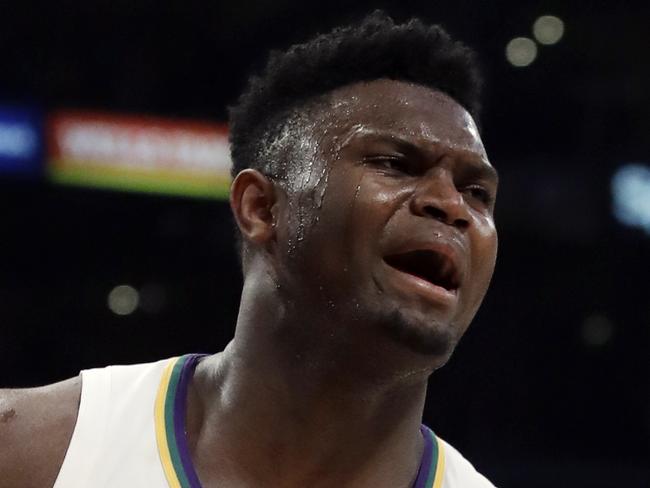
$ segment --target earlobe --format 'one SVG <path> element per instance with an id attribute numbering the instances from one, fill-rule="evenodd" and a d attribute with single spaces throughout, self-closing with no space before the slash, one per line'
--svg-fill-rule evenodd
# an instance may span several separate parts
<path id="1" fill-rule="evenodd" d="M 263 246 L 275 236 L 275 218 L 272 209 L 276 201 L 276 190 L 271 180 L 257 170 L 247 169 L 239 173 L 231 184 L 230 203 L 235 219 L 244 239 Z"/>

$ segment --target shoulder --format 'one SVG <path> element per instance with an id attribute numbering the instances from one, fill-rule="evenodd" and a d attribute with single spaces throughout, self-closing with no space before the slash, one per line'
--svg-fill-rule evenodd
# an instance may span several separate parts
<path id="1" fill-rule="evenodd" d="M 475 469 L 473 465 L 457 450 L 452 446 L 442 439 L 438 438 L 444 451 L 445 467 L 443 488 L 494 488 L 494 485 Z"/>
<path id="2" fill-rule="evenodd" d="M 27 488 L 52 487 L 62 463 L 75 426 L 81 393 L 81 377 L 76 377 L 65 381 L 37 388 L 0 390 L 0 471 L 3 475 L 0 479 L 0 488 L 20 487 Z"/>

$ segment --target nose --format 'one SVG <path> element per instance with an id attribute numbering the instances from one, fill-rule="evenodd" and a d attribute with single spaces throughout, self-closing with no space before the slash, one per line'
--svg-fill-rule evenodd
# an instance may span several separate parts
<path id="1" fill-rule="evenodd" d="M 411 210 L 414 214 L 419 216 L 433 218 L 446 224 L 455 226 L 461 230 L 468 228 L 470 223 L 470 216 L 465 200 L 454 184 L 453 177 L 448 169 L 438 167 L 423 176 L 411 200 Z"/>

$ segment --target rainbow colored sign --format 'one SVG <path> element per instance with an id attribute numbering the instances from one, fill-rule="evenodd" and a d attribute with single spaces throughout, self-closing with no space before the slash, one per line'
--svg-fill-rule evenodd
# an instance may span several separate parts
<path id="1" fill-rule="evenodd" d="M 52 114 L 47 120 L 48 174 L 53 181 L 60 183 L 113 189 L 209 198 L 226 198 L 229 189 L 231 163 L 226 125 L 203 122 L 167 120 L 162 118 L 129 116 L 76 111 L 63 111 Z"/>

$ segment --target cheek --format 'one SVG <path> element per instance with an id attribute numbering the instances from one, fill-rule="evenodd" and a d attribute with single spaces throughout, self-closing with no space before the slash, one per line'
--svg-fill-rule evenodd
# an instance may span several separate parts
<path id="1" fill-rule="evenodd" d="M 400 209 L 408 210 L 408 205 L 404 205 L 411 192 L 402 185 L 395 184 L 391 185 L 382 180 L 372 173 L 364 172 L 356 189 L 352 215 L 357 229 L 357 240 L 359 246 L 364 246 L 359 252 L 379 252 L 384 240 L 393 237 L 395 233 L 401 234 L 404 225 L 399 225 L 402 219 L 394 219 L 403 215 Z"/>
<path id="2" fill-rule="evenodd" d="M 285 236 L 289 250 L 298 258 L 309 261 L 310 272 L 323 275 L 342 267 L 352 242 L 356 225 L 354 217 L 361 186 L 360 177 L 353 174 L 340 174 L 336 170 L 332 170 L 319 179 L 315 185 L 305 187 L 292 192 L 287 207 L 286 227 Z"/>
<path id="3" fill-rule="evenodd" d="M 495 267 L 498 245 L 498 235 L 492 219 L 486 219 L 476 225 L 473 240 L 474 243 L 472 257 L 472 264 L 474 268 L 474 273 L 477 283 L 482 289 L 482 293 L 484 294 L 491 279 Z"/>
<path id="4" fill-rule="evenodd" d="M 479 232 L 473 236 L 473 248 L 471 256 L 471 272 L 469 277 L 471 281 L 471 285 L 465 297 L 466 307 L 462 307 L 461 317 L 466 329 L 474 317 L 484 299 L 490 284 L 494 270 L 496 259 L 498 243 L 497 233 L 493 224 L 482 226 Z"/>
<path id="5" fill-rule="evenodd" d="M 367 275 L 368 267 L 373 265 L 373 257 L 379 247 L 379 242 L 387 229 L 387 223 L 394 212 L 396 198 L 394 192 L 389 191 L 362 168 L 354 168 L 346 171 L 332 171 L 325 194 L 322 208 L 315 213 L 316 223 L 309 231 L 309 241 L 316 243 L 322 248 L 321 257 L 324 267 L 332 268 L 322 272 L 338 272 L 340 268 L 354 272 L 358 276 Z"/>

